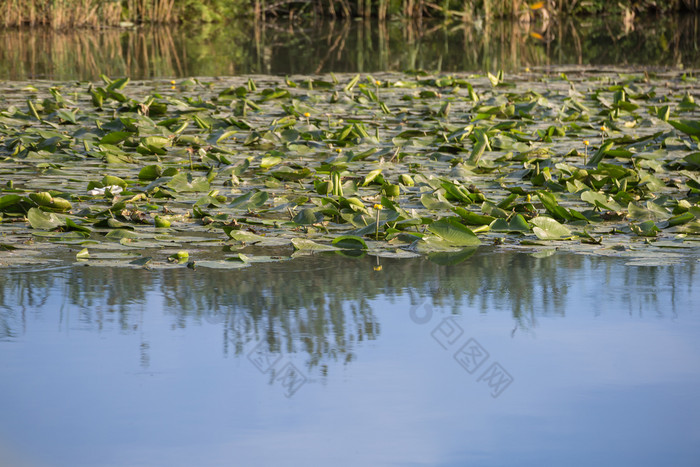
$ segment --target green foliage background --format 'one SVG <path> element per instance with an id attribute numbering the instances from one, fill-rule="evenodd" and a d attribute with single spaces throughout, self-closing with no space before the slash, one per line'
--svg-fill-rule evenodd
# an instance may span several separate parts
<path id="1" fill-rule="evenodd" d="M 624 2 L 613 2 L 606 0 L 360 0 L 0 0 L 0 26 L 11 26 L 45 24 L 56 28 L 83 27 L 95 27 L 126 22 L 141 23 L 216 22 L 234 21 L 243 17 L 253 17 L 264 18 L 273 16 L 314 17 L 353 17 L 357 16 L 387 18 L 410 17 L 457 17 L 467 21 L 481 17 L 517 17 L 524 19 L 540 14 L 549 16 L 574 15 L 665 13 L 681 11 L 699 11 L 700 0 L 635 0 Z"/>

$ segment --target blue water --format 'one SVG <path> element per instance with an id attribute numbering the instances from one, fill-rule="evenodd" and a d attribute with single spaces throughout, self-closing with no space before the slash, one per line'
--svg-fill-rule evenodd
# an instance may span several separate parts
<path id="1" fill-rule="evenodd" d="M 43 270 L 3 269 L 0 276 L 0 465 L 75 466 L 380 465 L 697 465 L 700 454 L 700 324 L 697 258 L 676 265 L 650 267 L 628 266 L 623 260 L 559 254 L 539 260 L 523 253 L 479 253 L 457 266 L 439 266 L 424 260 L 382 260 L 382 271 L 373 271 L 377 259 L 316 256 L 232 271 L 190 270 L 151 271 L 67 266 Z"/>

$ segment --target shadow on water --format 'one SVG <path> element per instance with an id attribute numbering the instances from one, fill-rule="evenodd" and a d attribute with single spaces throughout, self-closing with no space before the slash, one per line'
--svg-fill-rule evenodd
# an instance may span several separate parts
<path id="1" fill-rule="evenodd" d="M 159 77 L 214 76 L 246 74 L 308 74 L 330 72 L 368 72 L 419 69 L 443 71 L 518 70 L 523 68 L 556 65 L 624 65 L 698 68 L 700 64 L 698 16 L 687 15 L 683 17 L 641 18 L 633 23 L 614 17 L 579 20 L 568 18 L 547 23 L 526 24 L 515 22 L 433 23 L 340 21 L 306 24 L 280 22 L 201 25 L 173 27 L 147 27 L 130 30 L 108 29 L 93 31 L 63 32 L 37 28 L 0 30 L 0 38 L 5 46 L 0 51 L 0 79 L 14 80 L 37 79 L 73 80 L 96 79 L 102 73 L 112 76 L 127 75 L 135 79 Z"/>
<path id="2" fill-rule="evenodd" d="M 29 313 L 35 318 L 57 321 L 60 327 L 74 327 L 95 333 L 108 329 L 137 334 L 144 312 L 162 312 L 173 329 L 205 324 L 220 326 L 224 353 L 239 355 L 250 341 L 262 342 L 270 353 L 300 353 L 308 356 L 307 363 L 310 368 L 329 360 L 350 362 L 358 342 L 379 339 L 383 303 L 406 303 L 406 316 L 420 307 L 449 315 L 493 313 L 508 313 L 512 318 L 508 333 L 535 331 L 539 318 L 610 314 L 674 319 L 698 293 L 693 287 L 697 262 L 655 267 L 629 267 L 620 259 L 564 254 L 538 258 L 522 253 L 492 253 L 484 249 L 459 265 L 439 266 L 424 259 L 408 260 L 382 259 L 382 271 L 374 271 L 376 259 L 368 257 L 352 260 L 336 255 L 317 255 L 280 263 L 260 263 L 246 269 L 226 271 L 205 269 L 147 270 L 75 266 L 43 271 L 6 270 L 0 277 L 0 340 L 14 340 L 24 334 Z"/>

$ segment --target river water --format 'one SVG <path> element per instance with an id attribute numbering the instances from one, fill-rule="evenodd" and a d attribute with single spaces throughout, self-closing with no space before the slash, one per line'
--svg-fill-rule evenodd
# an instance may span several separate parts
<path id="1" fill-rule="evenodd" d="M 0 319 L 0 465 L 92 466 L 285 465 L 696 465 L 700 452 L 698 388 L 700 384 L 700 293 L 697 258 L 665 266 L 631 266 L 621 259 L 559 253 L 545 257 L 483 249 L 459 265 L 441 266 L 424 259 L 390 260 L 367 257 L 351 259 L 337 255 L 315 255 L 275 264 L 260 263 L 241 270 L 182 269 L 153 271 L 67 265 L 2 271 Z"/>

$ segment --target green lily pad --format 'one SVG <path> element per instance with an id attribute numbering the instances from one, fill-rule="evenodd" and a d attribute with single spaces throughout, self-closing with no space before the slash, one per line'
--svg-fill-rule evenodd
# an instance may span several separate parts
<path id="1" fill-rule="evenodd" d="M 364 250 L 368 248 L 367 244 L 361 237 L 349 235 L 343 235 L 333 239 L 332 245 L 338 248 L 355 250 L 358 249 Z"/>
<path id="2" fill-rule="evenodd" d="M 233 200 L 229 207 L 236 209 L 250 210 L 254 210 L 258 208 L 267 202 L 269 195 L 267 192 L 254 190 L 238 197 Z"/>
<path id="3" fill-rule="evenodd" d="M 293 222 L 300 225 L 309 225 L 318 223 L 322 222 L 324 217 L 322 213 L 315 209 L 311 208 L 304 208 L 293 218 Z"/>
<path id="4" fill-rule="evenodd" d="M 450 244 L 457 246 L 475 246 L 480 244 L 481 242 L 474 232 L 465 226 L 458 222 L 457 218 L 443 218 L 429 225 L 428 230 Z"/>
<path id="5" fill-rule="evenodd" d="M 210 184 L 206 177 L 192 177 L 192 175 L 188 173 L 177 173 L 166 185 L 170 188 L 179 193 L 196 192 L 202 192 L 209 191 L 210 188 Z"/>
<path id="6" fill-rule="evenodd" d="M 331 251 L 336 249 L 335 246 L 319 244 L 309 239 L 303 238 L 292 238 L 291 242 L 295 250 L 308 251 Z"/>
<path id="7" fill-rule="evenodd" d="M 530 219 L 530 222 L 533 226 L 533 231 L 538 238 L 542 240 L 558 240 L 568 238 L 570 238 L 572 234 L 570 230 L 552 218 L 542 216 Z"/>
<path id="8" fill-rule="evenodd" d="M 64 225 L 64 221 L 56 215 L 56 214 L 42 211 L 37 208 L 30 208 L 27 214 L 27 218 L 32 228 L 39 230 L 52 230 Z"/>

